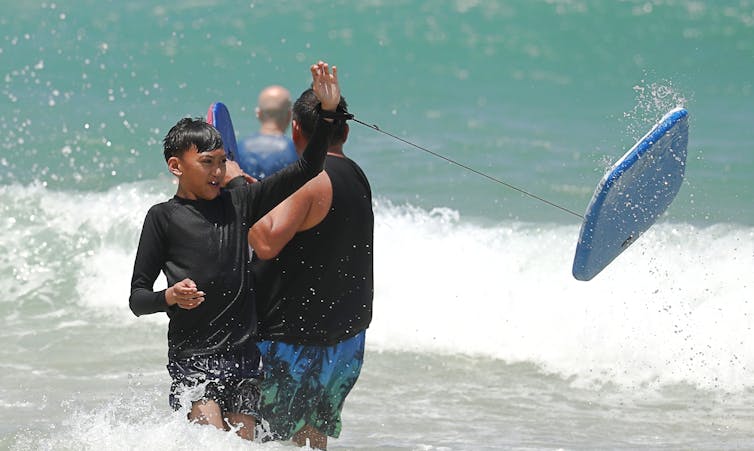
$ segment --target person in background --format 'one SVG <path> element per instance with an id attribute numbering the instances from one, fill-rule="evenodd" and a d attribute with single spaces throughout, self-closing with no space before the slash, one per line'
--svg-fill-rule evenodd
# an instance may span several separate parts
<path id="1" fill-rule="evenodd" d="M 366 176 L 360 167 L 342 152 L 349 133 L 346 101 L 341 98 L 335 118 L 324 171 L 275 208 L 252 227 L 249 233 L 249 241 L 255 252 L 255 259 L 252 265 L 256 283 L 258 312 L 264 377 L 261 383 L 260 414 L 269 424 L 273 438 L 281 440 L 291 439 L 300 446 L 308 445 L 318 449 L 326 449 L 328 436 L 337 438 L 341 431 L 341 413 L 346 397 L 356 382 L 363 364 L 365 332 L 372 319 L 373 283 L 373 232 L 374 224 L 371 189 Z M 310 145 L 319 113 L 315 93 L 308 88 L 293 106 L 292 136 L 297 149 L 301 151 Z"/>
<path id="2" fill-rule="evenodd" d="M 169 401 L 174 410 L 187 409 L 189 420 L 223 429 L 234 428 L 241 437 L 252 440 L 258 412 L 259 351 L 257 345 L 257 318 L 248 242 L 249 227 L 323 169 L 334 119 L 323 117 L 329 112 L 334 113 L 340 100 L 336 68 L 320 62 L 310 68 L 319 106 L 314 135 L 299 161 L 258 183 L 247 184 L 238 165 L 228 161 L 219 132 L 201 119 L 183 118 L 165 135 L 163 149 L 168 168 L 179 182 L 174 198 L 150 207 L 144 222 L 135 258 L 129 305 L 135 316 L 163 312 L 169 317 L 168 332 L 168 371 L 172 379 Z M 168 281 L 168 289 L 154 292 L 154 283 L 161 271 Z M 230 178 L 227 190 L 220 186 Z"/>
<path id="3" fill-rule="evenodd" d="M 259 131 L 243 139 L 239 144 L 237 160 L 241 168 L 244 172 L 258 180 L 261 180 L 297 160 L 298 156 L 292 140 L 284 134 L 291 121 L 291 99 L 289 91 L 282 86 L 274 85 L 265 88 L 260 92 L 256 109 L 256 116 L 261 124 Z"/>

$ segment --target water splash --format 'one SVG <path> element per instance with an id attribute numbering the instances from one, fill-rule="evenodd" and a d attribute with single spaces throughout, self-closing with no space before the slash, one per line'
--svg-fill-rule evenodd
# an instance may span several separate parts
<path id="1" fill-rule="evenodd" d="M 16 433 L 11 449 L 15 451 L 48 450 L 132 450 L 136 449 L 185 450 L 189 449 L 220 450 L 284 450 L 290 447 L 277 443 L 263 444 L 259 441 L 249 442 L 238 437 L 232 432 L 221 431 L 211 426 L 197 425 L 186 420 L 187 410 L 171 411 L 165 405 L 165 394 L 156 388 L 146 390 L 142 387 L 130 394 L 108 400 L 105 404 L 92 408 L 81 407 L 74 400 L 66 401 L 60 406 L 67 414 L 60 424 L 50 423 L 46 430 L 36 431 L 27 430 Z"/>
<path id="2" fill-rule="evenodd" d="M 672 109 L 678 107 L 685 107 L 689 99 L 677 88 L 671 80 L 650 81 L 643 79 L 633 89 L 635 96 L 635 106 L 623 115 L 623 119 L 626 123 L 627 134 L 638 140 L 665 114 Z"/>

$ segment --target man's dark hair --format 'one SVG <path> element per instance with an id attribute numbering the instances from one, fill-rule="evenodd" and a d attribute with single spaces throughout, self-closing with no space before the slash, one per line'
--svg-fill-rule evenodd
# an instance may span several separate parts
<path id="1" fill-rule="evenodd" d="M 309 88 L 302 93 L 293 105 L 292 112 L 292 117 L 298 124 L 305 138 L 309 139 L 313 134 L 315 125 L 318 118 L 318 114 L 320 102 L 319 101 L 311 88 Z M 339 143 L 345 140 L 346 120 L 336 120 L 332 132 L 332 143 Z M 336 109 L 338 112 L 347 113 L 347 103 L 345 98 L 341 96 L 340 101 Z"/>
<path id="2" fill-rule="evenodd" d="M 220 133 L 217 129 L 200 118 L 183 118 L 176 123 L 170 130 L 165 137 L 163 141 L 164 156 L 166 161 L 173 157 L 178 157 L 194 145 L 199 153 L 207 152 L 224 147 Z"/>

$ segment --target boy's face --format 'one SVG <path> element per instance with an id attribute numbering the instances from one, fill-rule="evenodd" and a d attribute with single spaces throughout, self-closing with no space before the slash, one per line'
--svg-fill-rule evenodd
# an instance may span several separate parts
<path id="1" fill-rule="evenodd" d="M 195 146 L 186 151 L 179 157 L 171 157 L 168 161 L 168 165 L 171 172 L 178 177 L 179 183 L 177 196 L 193 200 L 199 199 L 212 200 L 220 194 L 220 185 L 224 178 L 226 170 L 226 152 L 221 148 L 206 152 L 198 153 Z"/>

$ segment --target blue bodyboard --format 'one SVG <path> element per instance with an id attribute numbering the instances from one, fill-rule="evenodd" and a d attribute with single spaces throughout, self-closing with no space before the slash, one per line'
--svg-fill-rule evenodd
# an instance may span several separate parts
<path id="1" fill-rule="evenodd" d="M 211 104 L 208 110 L 206 121 L 213 126 L 220 132 L 228 159 L 235 160 L 237 153 L 237 143 L 235 133 L 228 109 L 222 102 L 216 102 Z"/>
<path id="2" fill-rule="evenodd" d="M 676 108 L 664 115 L 656 125 L 608 170 L 598 185 L 588 206 L 581 229 L 572 269 L 573 276 L 578 280 L 587 281 L 592 279 L 626 249 L 665 212 L 679 191 L 684 177 L 688 140 L 688 111 L 683 108 Z"/>

